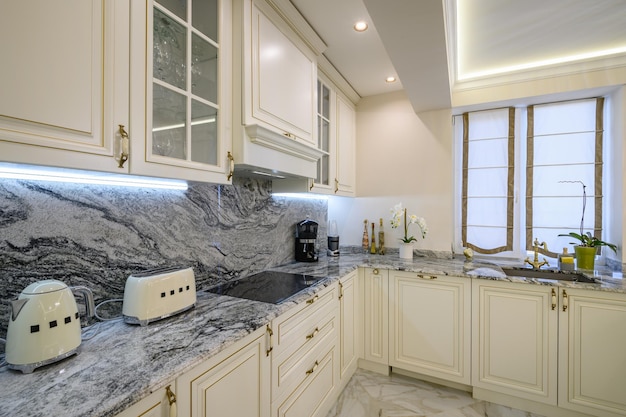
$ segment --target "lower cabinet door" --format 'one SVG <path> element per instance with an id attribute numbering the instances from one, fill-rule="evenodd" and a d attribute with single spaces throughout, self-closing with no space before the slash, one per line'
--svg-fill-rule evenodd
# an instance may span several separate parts
<path id="1" fill-rule="evenodd" d="M 559 406 L 595 416 L 626 416 L 626 356 L 624 351 L 626 344 L 626 297 L 622 294 L 566 288 L 560 290 L 561 306 L 559 316 L 560 351 L 559 356 Z"/>
<path id="2" fill-rule="evenodd" d="M 338 382 L 338 365 L 336 355 L 336 349 L 334 345 L 332 347 L 321 360 L 315 362 L 307 372 L 307 377 L 301 385 L 281 404 L 276 408 L 275 417 L 325 417 L 334 401 Z M 227 414 L 235 416 L 240 414 Z"/>
<path id="3" fill-rule="evenodd" d="M 557 405 L 557 342 L 558 338 L 557 313 L 557 293 L 554 287 L 481 280 L 474 280 L 472 289 L 473 303 L 473 347 L 472 386 L 550 405 Z"/>
<path id="4" fill-rule="evenodd" d="M 167 390 L 169 389 L 173 399 L 175 396 L 175 391 L 174 386 L 170 384 L 165 388 L 155 391 L 147 397 L 141 400 L 119 414 L 115 417 L 169 417 L 174 415 L 174 407 L 176 407 L 176 402 L 172 407 L 168 398 Z"/>
<path id="5" fill-rule="evenodd" d="M 390 365 L 398 368 L 468 385 L 470 384 L 471 312 L 471 283 L 469 279 L 410 272 L 390 271 L 389 283 L 390 293 Z"/>
<path id="6" fill-rule="evenodd" d="M 251 343 L 249 337 L 231 348 L 185 374 L 177 379 L 177 388 L 179 401 L 178 412 L 179 416 L 204 417 L 221 417 L 226 416 L 249 417 L 268 417 L 270 412 L 269 401 L 269 358 L 266 354 L 264 329 L 256 330 L 254 339 Z"/>

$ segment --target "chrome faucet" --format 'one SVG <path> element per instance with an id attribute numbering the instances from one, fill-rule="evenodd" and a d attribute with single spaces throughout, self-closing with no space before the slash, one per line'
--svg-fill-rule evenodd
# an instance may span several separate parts
<path id="1" fill-rule="evenodd" d="M 539 243 L 537 238 L 536 237 L 533 243 L 534 256 L 534 260 L 531 262 L 528 257 L 525 260 L 525 264 L 527 263 L 531 265 L 536 270 L 540 269 L 542 265 L 547 265 L 549 262 L 544 258 L 542 262 L 539 262 L 538 255 L 538 251 L 540 246 L 543 246 L 543 249 L 547 251 L 548 249 L 547 244 L 544 242 Z"/>

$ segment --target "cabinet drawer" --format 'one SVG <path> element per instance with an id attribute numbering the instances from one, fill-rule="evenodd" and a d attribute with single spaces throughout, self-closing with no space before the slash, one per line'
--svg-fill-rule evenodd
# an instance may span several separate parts
<path id="1" fill-rule="evenodd" d="M 276 344 L 274 348 L 274 358 L 287 356 L 298 350 L 309 341 L 309 335 L 315 332 L 315 329 L 321 329 L 321 322 L 330 313 L 336 314 L 338 307 L 337 286 L 334 285 L 321 291 L 313 297 L 296 307 L 277 319 L 273 325 L 276 336 Z"/>
<path id="2" fill-rule="evenodd" d="M 307 375 L 303 383 L 289 396 L 286 399 L 274 404 L 272 408 L 272 416 L 281 417 L 301 417 L 324 416 L 328 411 L 329 406 L 331 405 L 332 395 L 338 382 L 338 375 L 336 363 L 336 350 L 333 344 L 318 362 L 317 366 L 311 373 Z"/>
<path id="3" fill-rule="evenodd" d="M 286 396 L 311 375 L 310 369 L 318 368 L 326 352 L 336 344 L 337 336 L 337 319 L 336 314 L 332 313 L 327 315 L 318 327 L 316 331 L 310 334 L 310 338 L 297 350 L 291 354 L 273 358 L 272 364 L 272 398 L 275 400 Z"/>

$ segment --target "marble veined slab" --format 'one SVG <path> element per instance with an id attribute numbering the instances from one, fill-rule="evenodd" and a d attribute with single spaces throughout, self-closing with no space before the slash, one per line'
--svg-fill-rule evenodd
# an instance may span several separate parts
<path id="1" fill-rule="evenodd" d="M 322 257 L 318 263 L 288 263 L 271 269 L 328 277 L 279 305 L 270 304 L 199 292 L 197 307 L 185 313 L 143 327 L 126 324 L 119 320 L 101 322 L 87 333 L 91 338 L 82 343 L 82 352 L 78 355 L 28 374 L 12 371 L 5 367 L 0 368 L 0 416 L 19 416 L 46 417 L 51 415 L 105 417 L 114 416 L 152 391 L 161 388 L 183 373 L 218 353 L 294 306 L 307 300 L 317 292 L 358 267 L 383 268 L 429 274 L 451 275 L 473 279 L 488 279 L 524 283 L 531 285 L 552 285 L 603 291 L 626 293 L 626 287 L 621 280 L 598 276 L 599 284 L 590 284 L 506 277 L 497 264 L 476 262 L 470 263 L 458 259 L 416 258 L 412 261 L 399 260 L 396 255 L 368 255 L 348 253 L 337 258 Z"/>

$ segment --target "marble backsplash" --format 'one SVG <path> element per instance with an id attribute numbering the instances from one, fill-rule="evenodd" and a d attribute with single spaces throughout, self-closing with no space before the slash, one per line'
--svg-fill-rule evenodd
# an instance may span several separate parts
<path id="1" fill-rule="evenodd" d="M 14 299 L 30 283 L 45 279 L 58 279 L 71 286 L 84 285 L 92 290 L 97 303 L 110 298 L 122 298 L 126 279 L 130 274 L 150 268 L 177 265 L 194 267 L 198 290 L 287 262 L 294 260 L 295 224 L 308 216 L 319 223 L 318 243 L 323 252 L 326 248 L 327 200 L 271 196 L 271 181 L 237 177 L 231 186 L 190 182 L 186 191 L 67 184 L 0 179 L 0 319 L 0 338 L 5 336 L 9 313 L 8 300 Z"/>

